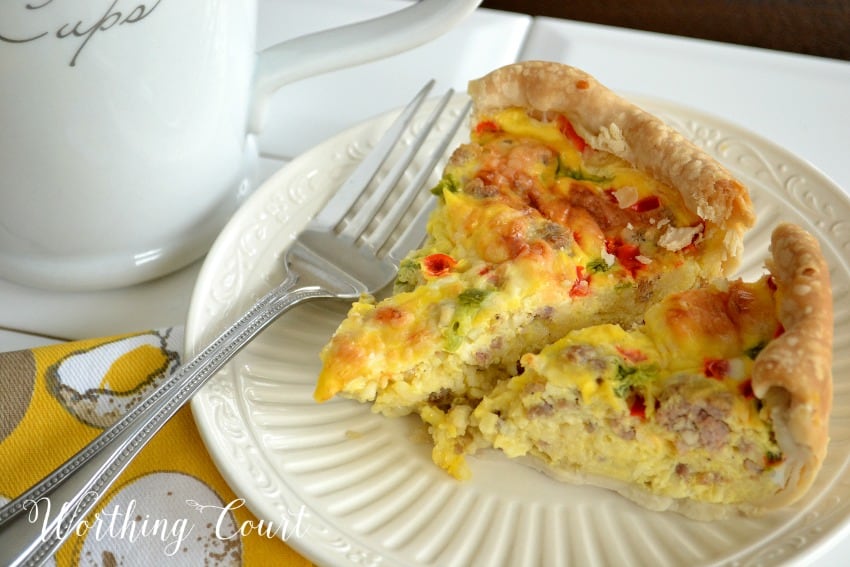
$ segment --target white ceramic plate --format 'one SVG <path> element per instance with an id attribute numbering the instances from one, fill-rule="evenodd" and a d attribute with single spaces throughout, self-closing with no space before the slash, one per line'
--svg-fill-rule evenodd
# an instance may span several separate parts
<path id="1" fill-rule="evenodd" d="M 315 562 L 325 565 L 575 565 L 604 564 L 699 565 L 704 564 L 765 565 L 812 557 L 849 529 L 850 505 L 850 381 L 847 374 L 850 351 L 850 203 L 840 189 L 807 164 L 766 141 L 725 122 L 664 102 L 640 99 L 641 105 L 661 116 L 725 164 L 750 186 L 759 217 L 758 226 L 748 235 L 742 274 L 750 278 L 760 273 L 772 228 L 780 219 L 798 222 L 819 237 L 831 267 L 835 301 L 835 399 L 829 455 L 813 489 L 802 503 L 763 518 L 704 523 L 689 521 L 677 515 L 648 512 L 605 490 L 563 485 L 497 456 L 470 458 L 474 479 L 458 483 L 432 464 L 416 418 L 390 419 L 372 414 L 369 407 L 343 399 L 317 405 L 312 398 L 319 352 L 348 307 L 332 303 L 306 305 L 286 315 L 222 371 L 192 401 L 196 420 L 211 454 L 228 482 L 260 518 L 277 523 L 304 510 L 300 536 L 289 537 L 288 543 Z M 233 218 L 211 250 L 199 276 L 187 323 L 187 351 L 194 351 L 281 277 L 279 256 L 308 218 L 370 148 L 392 118 L 388 114 L 345 132 L 300 156 L 267 181 Z"/>

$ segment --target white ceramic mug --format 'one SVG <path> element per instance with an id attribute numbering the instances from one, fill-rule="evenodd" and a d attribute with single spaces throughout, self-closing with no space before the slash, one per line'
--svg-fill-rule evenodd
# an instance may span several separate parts
<path id="1" fill-rule="evenodd" d="M 423 0 L 383 17 L 290 40 L 256 54 L 256 0 L 3 0 L 0 4 L 0 278 L 32 286 L 66 290 L 104 289 L 136 284 L 176 270 L 201 257 L 243 197 L 253 189 L 256 158 L 255 135 L 262 124 L 264 104 L 278 87 L 301 78 L 394 54 L 437 37 L 474 9 L 481 0 Z"/>

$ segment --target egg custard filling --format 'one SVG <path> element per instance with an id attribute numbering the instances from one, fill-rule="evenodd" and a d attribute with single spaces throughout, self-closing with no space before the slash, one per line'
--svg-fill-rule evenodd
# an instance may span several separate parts
<path id="1" fill-rule="evenodd" d="M 816 240 L 798 226 L 782 225 L 773 231 L 768 275 L 753 283 L 725 280 L 739 264 L 745 231 L 756 221 L 747 190 L 719 164 L 663 122 L 623 100 L 580 70 L 550 62 L 526 62 L 501 68 L 469 84 L 474 106 L 469 142 L 455 149 L 433 191 L 437 204 L 428 222 L 426 242 L 401 262 L 393 295 L 379 301 L 368 295 L 355 302 L 324 349 L 314 397 L 321 402 L 338 395 L 363 402 L 386 416 L 418 414 L 431 434 L 433 461 L 459 480 L 470 477 L 466 456 L 488 447 L 531 462 L 558 478 L 610 487 L 651 508 L 673 510 L 704 520 L 734 511 L 751 515 L 798 499 L 810 485 L 825 456 L 831 396 L 831 297 L 827 268 Z"/>
<path id="2" fill-rule="evenodd" d="M 531 455 L 560 475 L 595 476 L 613 481 L 615 486 L 638 487 L 651 494 L 677 499 L 688 498 L 714 503 L 761 501 L 775 494 L 785 483 L 783 452 L 776 439 L 769 412 L 753 393 L 752 372 L 755 358 L 766 345 L 784 331 L 776 316 L 773 281 L 767 276 L 754 283 L 735 282 L 672 294 L 647 310 L 644 323 L 630 331 L 607 323 L 574 331 L 537 353 L 522 356 L 523 373 L 498 385 L 474 410 L 472 417 L 487 442 L 513 458 Z"/>

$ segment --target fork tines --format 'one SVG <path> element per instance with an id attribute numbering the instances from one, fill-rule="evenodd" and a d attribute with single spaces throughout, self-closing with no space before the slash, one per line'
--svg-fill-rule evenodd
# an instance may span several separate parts
<path id="1" fill-rule="evenodd" d="M 416 200 L 469 112 L 470 102 L 459 112 L 425 161 L 417 167 L 416 172 L 409 183 L 403 183 L 402 178 L 409 169 L 454 95 L 451 88 L 440 98 L 423 124 L 414 123 L 410 130 L 416 135 L 384 175 L 382 169 L 402 136 L 411 124 L 434 84 L 432 79 L 404 109 L 369 154 L 333 198 L 333 210 L 329 212 L 327 206 L 316 220 L 325 227 L 333 226 L 340 237 L 359 244 L 375 253 L 382 252 L 395 262 L 421 243 L 428 215 L 433 206 L 433 199 L 426 197 Z"/>

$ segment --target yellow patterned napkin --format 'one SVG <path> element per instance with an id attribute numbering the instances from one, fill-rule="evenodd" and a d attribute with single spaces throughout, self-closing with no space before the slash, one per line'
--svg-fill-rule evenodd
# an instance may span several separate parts
<path id="1" fill-rule="evenodd" d="M 124 472 L 98 506 L 55 555 L 57 566 L 153 564 L 157 560 L 173 565 L 309 565 L 307 561 L 292 550 L 284 541 L 301 536 L 297 514 L 273 527 L 257 520 L 226 484 L 207 453 L 195 425 L 189 407 L 184 407 L 154 438 Z M 74 454 L 173 371 L 179 363 L 182 350 L 182 329 L 174 328 L 122 336 L 74 342 L 0 354 L 0 505 L 15 497 Z M 56 514 L 63 503 L 44 501 L 29 515 L 31 521 L 42 522 L 46 514 Z"/>

